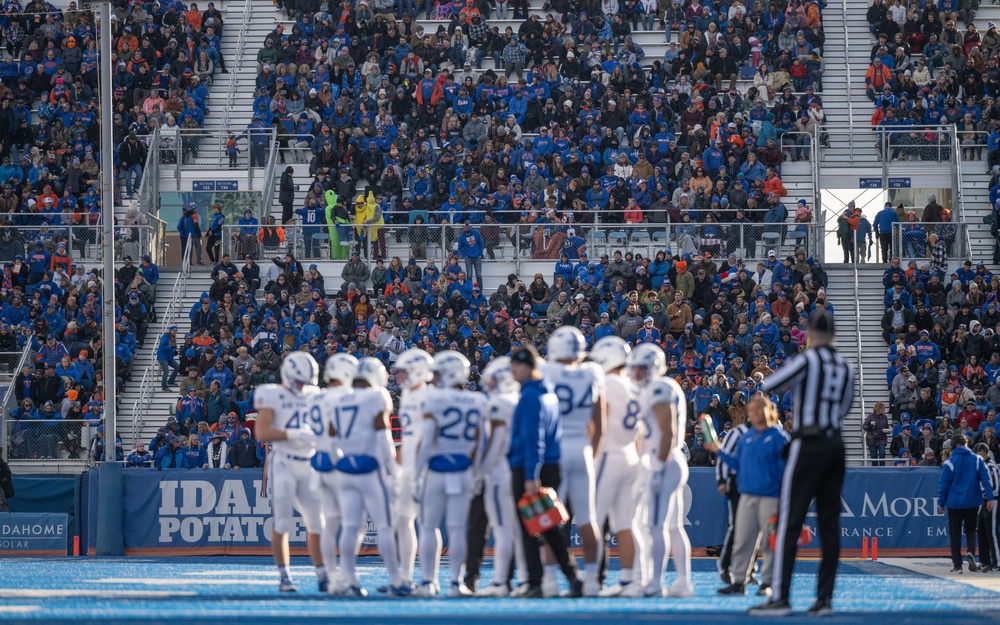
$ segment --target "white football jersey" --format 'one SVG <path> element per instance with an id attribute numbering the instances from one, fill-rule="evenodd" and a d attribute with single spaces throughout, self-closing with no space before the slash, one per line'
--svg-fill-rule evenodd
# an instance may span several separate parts
<path id="1" fill-rule="evenodd" d="M 325 393 L 314 404 L 321 413 L 324 425 L 324 431 L 328 432 L 330 424 L 334 428 L 339 446 L 344 456 L 375 456 L 377 430 L 375 428 L 375 421 L 377 417 L 392 407 L 391 397 L 385 388 L 345 388 L 344 390 L 336 389 L 331 392 Z"/>
<path id="2" fill-rule="evenodd" d="M 413 390 L 408 389 L 403 391 L 401 396 L 398 416 L 402 434 L 402 465 L 405 471 L 409 472 L 415 469 L 419 446 L 423 435 L 423 426 L 424 416 L 427 412 L 425 398 L 428 387 L 424 386 Z"/>
<path id="3" fill-rule="evenodd" d="M 617 451 L 630 448 L 635 453 L 635 442 L 642 427 L 642 421 L 637 389 L 631 380 L 618 374 L 610 374 L 605 377 L 605 395 L 608 407 L 607 416 L 607 423 L 602 444 L 603 449 Z"/>
<path id="4" fill-rule="evenodd" d="M 425 399 L 426 413 L 432 416 L 437 427 L 437 439 L 432 450 L 432 455 L 452 455 L 472 457 L 477 445 L 478 432 L 486 411 L 486 397 L 480 393 L 461 389 L 443 389 L 433 388 L 426 391 Z"/>
<path id="5" fill-rule="evenodd" d="M 677 421 L 675 425 L 676 437 L 674 451 L 679 452 L 683 450 L 686 425 L 686 399 L 683 391 L 673 378 L 663 377 L 651 381 L 642 391 L 640 398 L 640 406 L 648 433 L 644 440 L 642 454 L 657 455 L 661 433 L 659 425 L 653 413 L 653 406 L 666 402 L 672 402 L 675 408 Z"/>
<path id="6" fill-rule="evenodd" d="M 279 384 L 267 384 L 257 389 L 254 395 L 253 405 L 255 409 L 270 408 L 274 414 L 272 428 L 288 431 L 293 430 L 308 430 L 318 437 L 323 431 L 323 423 L 318 409 L 312 410 L 312 399 L 319 391 L 318 387 L 305 386 L 301 395 Z M 298 455 L 311 456 L 314 451 L 312 442 L 305 440 L 272 441 L 273 449 Z"/>
<path id="7" fill-rule="evenodd" d="M 568 365 L 560 363 L 548 363 L 542 366 L 542 373 L 552 383 L 554 391 L 559 400 L 560 421 L 563 441 L 580 441 L 588 439 L 588 427 L 590 423 L 595 399 L 604 394 L 604 372 L 596 363 L 586 362 L 578 364 Z"/>
<path id="8" fill-rule="evenodd" d="M 507 462 L 511 443 L 511 428 L 513 414 L 519 399 L 517 394 L 500 394 L 487 398 L 487 416 L 485 421 L 494 422 L 502 422 L 505 427 L 501 428 L 494 427 L 490 433 L 490 446 L 499 445 L 499 454 L 495 456 L 498 460 L 498 466 L 485 468 L 489 473 L 498 468 L 499 473 L 509 472 L 509 466 Z"/>

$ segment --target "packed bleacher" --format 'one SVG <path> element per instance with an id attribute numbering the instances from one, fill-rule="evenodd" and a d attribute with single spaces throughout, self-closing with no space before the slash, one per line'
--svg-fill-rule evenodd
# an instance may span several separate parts
<path id="1" fill-rule="evenodd" d="M 756 243 L 764 231 L 757 224 L 811 219 L 811 212 L 789 211 L 784 202 L 810 198 L 789 198 L 780 178 L 783 162 L 810 159 L 810 137 L 824 121 L 821 92 L 823 31 L 817 3 L 792 2 L 785 11 L 765 11 L 735 3 L 721 10 L 710 4 L 554 2 L 545 17 L 514 9 L 517 28 L 489 24 L 501 7 L 488 2 L 428 3 L 425 11 L 409 2 L 352 2 L 328 11 L 307 3 L 281 6 L 293 26 L 278 25 L 257 53 L 258 76 L 252 128 L 276 127 L 283 152 L 310 162 L 307 200 L 294 206 L 293 181 L 283 179 L 282 222 L 291 224 L 299 214 L 301 225 L 451 223 L 522 225 L 530 234 L 522 237 L 534 257 L 556 260 L 573 224 L 592 224 L 599 211 L 603 223 L 680 223 L 687 212 L 693 227 L 708 222 L 743 225 Z M 630 35 L 640 24 L 666 28 L 670 45 L 663 59 L 650 59 Z M 366 234 L 341 226 L 330 248 L 361 243 Z M 706 238 L 724 239 L 733 228 L 712 225 Z M 367 189 L 372 207 L 358 210 L 354 201 Z M 373 255 L 388 260 L 382 231 Z M 420 12 L 435 18 L 426 28 L 416 20 Z M 805 226 L 792 230 L 804 245 Z M 319 257 L 311 245 L 305 258 Z"/>
<path id="2" fill-rule="evenodd" d="M 23 6 L 14 0 L 5 3 L 0 22 L 7 54 L 0 65 L 0 186 L 0 262 L 4 262 L 0 310 L 0 343 L 13 352 L 31 344 L 33 355 L 14 381 L 17 406 L 12 412 L 11 453 L 13 458 L 104 458 L 104 432 L 100 425 L 106 393 L 101 364 L 105 355 L 101 338 L 102 280 L 115 280 L 116 357 L 118 376 L 113 397 L 128 383 L 136 350 L 144 344 L 149 323 L 155 318 L 155 290 L 160 271 L 139 245 L 146 219 L 137 209 L 129 208 L 115 232 L 116 259 L 124 262 L 113 277 L 101 276 L 98 266 L 102 199 L 99 186 L 100 137 L 97 30 L 93 13 L 70 1 L 66 7 L 34 0 Z M 204 101 L 214 73 L 225 70 L 219 51 L 223 17 L 210 1 L 202 12 L 195 3 L 115 3 L 112 14 L 114 119 L 115 200 L 137 196 L 147 155 L 144 139 L 158 127 L 194 136 L 209 112 Z M 124 458 L 120 439 L 116 439 L 117 457 Z"/>
<path id="3" fill-rule="evenodd" d="M 1000 316 L 996 299 L 1000 282 L 981 262 L 975 266 L 968 260 L 950 273 L 911 263 L 907 266 L 894 257 L 883 275 L 884 296 L 883 337 L 888 345 L 886 379 L 888 401 L 878 401 L 863 423 L 869 454 L 877 466 L 939 465 L 950 456 L 950 436 L 963 433 L 976 443 L 985 443 L 993 454 L 1000 452 L 996 436 L 996 407 L 1000 399 L 997 377 L 1000 372 L 1000 337 L 997 333 Z"/>
<path id="4" fill-rule="evenodd" d="M 870 125 L 886 133 L 892 150 L 885 156 L 894 160 L 937 160 L 952 150 L 939 150 L 943 135 L 925 127 L 906 131 L 907 127 L 955 125 L 964 160 L 987 160 L 989 168 L 1000 166 L 1000 133 L 997 128 L 1000 111 L 996 103 L 998 67 L 1000 60 L 1000 32 L 994 22 L 988 22 L 983 32 L 978 31 L 975 18 L 979 4 L 945 0 L 918 6 L 874 0 L 865 15 L 874 41 L 870 54 L 871 64 L 864 77 L 866 95 L 875 105 Z M 964 31 L 955 22 L 964 22 Z"/>
<path id="5" fill-rule="evenodd" d="M 214 283 L 179 323 L 159 338 L 158 359 L 162 368 L 161 390 L 178 394 L 175 410 L 134 460 L 133 466 L 188 467 L 259 466 L 266 445 L 255 442 L 253 394 L 260 385 L 276 381 L 282 358 L 294 350 L 307 350 L 321 364 L 338 352 L 379 358 L 390 371 L 389 391 L 398 402 L 393 365 L 400 352 L 418 346 L 431 353 L 449 349 L 464 353 L 473 365 L 472 388 L 488 362 L 530 343 L 544 352 L 549 333 L 564 324 L 580 328 L 590 345 L 604 336 L 616 335 L 632 343 L 659 343 L 667 352 L 669 373 L 678 378 L 689 399 L 691 415 L 711 414 L 722 431 L 746 420 L 746 403 L 762 380 L 804 346 L 806 317 L 816 309 L 834 310 L 824 291 L 829 279 L 820 265 L 799 250 L 798 258 L 773 259 L 748 268 L 735 256 L 717 262 L 708 256 L 673 256 L 668 249 L 652 259 L 619 251 L 594 261 L 556 262 L 550 274 L 509 275 L 506 283 L 487 293 L 469 277 L 456 256 L 444 266 L 396 258 L 370 266 L 355 253 L 338 276 L 323 276 L 316 264 L 305 264 L 289 254 L 260 266 L 251 258 L 236 264 L 227 255 L 213 269 Z M 715 458 L 702 445 L 692 416 L 687 435 L 693 465 L 708 466 Z M 787 418 L 790 412 L 791 393 L 772 397 Z"/>

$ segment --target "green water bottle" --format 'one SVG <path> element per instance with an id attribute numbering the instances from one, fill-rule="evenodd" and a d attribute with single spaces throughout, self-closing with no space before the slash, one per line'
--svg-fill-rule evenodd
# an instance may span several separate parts
<path id="1" fill-rule="evenodd" d="M 702 414 L 698 420 L 698 422 L 701 426 L 704 443 L 718 445 L 719 441 L 716 429 L 712 417 L 707 414 Z"/>

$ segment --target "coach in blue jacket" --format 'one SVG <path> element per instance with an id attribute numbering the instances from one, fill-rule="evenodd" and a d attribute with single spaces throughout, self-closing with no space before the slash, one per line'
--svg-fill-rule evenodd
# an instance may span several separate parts
<path id="1" fill-rule="evenodd" d="M 560 482 L 559 466 L 561 429 L 557 396 L 538 368 L 541 359 L 534 347 L 529 345 L 513 352 L 510 372 L 521 385 L 520 398 L 513 414 L 509 460 L 512 471 L 512 489 L 516 504 L 525 493 L 536 494 L 541 486 L 557 489 Z M 582 584 L 568 549 L 568 543 L 559 527 L 554 527 L 541 534 L 553 551 L 561 569 L 569 581 L 573 598 L 582 596 Z M 530 598 L 541 598 L 543 570 L 538 537 L 522 532 L 528 571 L 529 588 L 523 596 Z"/>
<path id="2" fill-rule="evenodd" d="M 962 574 L 961 535 L 964 526 L 967 548 L 966 559 L 972 572 L 978 571 L 974 557 L 977 545 L 977 522 L 979 509 L 985 498 L 988 511 L 992 511 L 995 499 L 986 465 L 980 457 L 969 450 L 968 445 L 969 439 L 960 433 L 952 438 L 952 455 L 943 465 L 938 488 L 939 511 L 943 512 L 947 507 L 951 552 L 953 563 L 952 573 Z"/>

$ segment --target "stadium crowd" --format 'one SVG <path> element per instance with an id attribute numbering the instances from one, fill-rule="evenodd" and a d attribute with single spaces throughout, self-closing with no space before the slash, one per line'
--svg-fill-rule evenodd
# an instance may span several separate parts
<path id="1" fill-rule="evenodd" d="M 396 258 L 370 268 L 355 252 L 338 279 L 321 274 L 316 264 L 305 265 L 290 254 L 261 266 L 249 257 L 238 265 L 225 255 L 213 269 L 214 283 L 189 312 L 187 327 L 172 326 L 160 339 L 157 358 L 163 371 L 162 389 L 180 389 L 175 409 L 134 465 L 165 467 L 253 467 L 262 461 L 265 445 L 254 443 L 252 396 L 258 386 L 275 381 L 282 358 L 296 349 L 310 352 L 320 364 L 337 352 L 380 358 L 390 371 L 389 391 L 398 402 L 393 365 L 400 352 L 418 346 L 431 354 L 448 348 L 465 354 L 473 365 L 472 389 L 488 362 L 530 343 L 544 353 L 549 333 L 565 324 L 581 328 L 590 346 L 603 336 L 616 335 L 633 344 L 646 342 L 661 345 L 667 353 L 669 374 L 677 378 L 688 397 L 692 417 L 687 434 L 688 449 L 694 466 L 709 466 L 716 458 L 705 449 L 694 418 L 705 413 L 713 416 L 721 432 L 746 421 L 746 404 L 760 382 L 804 346 L 806 316 L 817 309 L 834 310 L 824 291 L 829 279 L 820 265 L 799 250 L 798 257 L 773 258 L 749 268 L 733 255 L 717 264 L 710 256 L 673 255 L 666 249 L 653 259 L 617 251 L 596 261 L 556 262 L 551 275 L 536 274 L 526 281 L 513 274 L 491 294 L 470 279 L 456 257 L 445 266 Z M 791 395 L 770 397 L 789 416 Z"/>
<path id="2" fill-rule="evenodd" d="M 282 223 L 293 223 L 297 214 L 308 239 L 329 234 L 333 258 L 345 257 L 344 247 L 366 243 L 367 230 L 349 225 L 463 223 L 504 226 L 509 237 L 518 225 L 524 245 L 537 258 L 558 259 L 561 250 L 576 260 L 578 245 L 564 245 L 575 225 L 592 223 L 598 210 L 604 223 L 689 223 L 705 230 L 704 239 L 740 238 L 731 224 L 746 226 L 751 244 L 762 238 L 763 224 L 781 224 L 794 215 L 800 239 L 813 215 L 806 199 L 789 212 L 780 176 L 783 162 L 810 158 L 811 137 L 823 123 L 821 87 L 823 31 L 817 3 L 792 1 L 784 11 L 732 4 L 724 11 L 710 4 L 555 2 L 545 17 L 514 6 L 518 28 L 490 25 L 495 10 L 503 16 L 506 5 L 474 0 L 417 7 L 412 3 L 361 0 L 334 8 L 307 3 L 281 4 L 293 26 L 277 25 L 256 55 L 259 73 L 251 129 L 276 128 L 283 156 L 310 163 L 304 205 L 297 206 L 291 171 L 282 176 Z M 652 63 L 630 33 L 642 25 L 666 27 L 669 50 Z M 372 230 L 373 257 L 388 260 L 383 229 Z M 432 33 L 414 20 L 421 7 L 441 20 Z M 408 234 L 417 250 L 430 231 L 418 227 Z M 259 254 L 249 236 L 240 254 Z M 490 251 L 501 236 L 483 231 Z M 304 258 L 318 258 L 319 252 L 310 246 Z M 494 67 L 481 69 L 489 57 Z"/>
<path id="3" fill-rule="evenodd" d="M 997 403 L 1000 399 L 997 377 L 1000 372 L 1000 315 L 996 299 L 1000 289 L 1000 277 L 995 276 L 980 262 L 974 267 L 969 259 L 952 272 L 934 270 L 928 265 L 918 266 L 915 261 L 904 267 L 898 258 L 893 258 L 883 275 L 885 313 L 882 320 L 883 336 L 888 345 L 886 378 L 888 401 L 878 402 L 863 423 L 870 457 L 894 466 L 926 465 L 937 466 L 951 455 L 950 438 L 956 434 L 964 434 L 974 443 L 984 443 L 995 457 L 1000 451 L 996 436 Z"/>
<path id="4" fill-rule="evenodd" d="M 871 48 L 871 64 L 864 77 L 867 97 L 876 105 L 870 123 L 888 134 L 892 159 L 914 160 L 935 159 L 951 150 L 938 151 L 947 136 L 927 128 L 905 129 L 910 126 L 955 125 L 965 160 L 981 160 L 986 153 L 989 168 L 1000 167 L 1000 108 L 996 102 L 1000 90 L 1000 34 L 995 23 L 989 22 L 981 33 L 974 21 L 980 3 L 944 0 L 919 6 L 881 0 L 874 0 L 866 15 L 870 32 L 877 40 Z M 955 22 L 964 22 L 965 30 L 960 30 Z"/>

